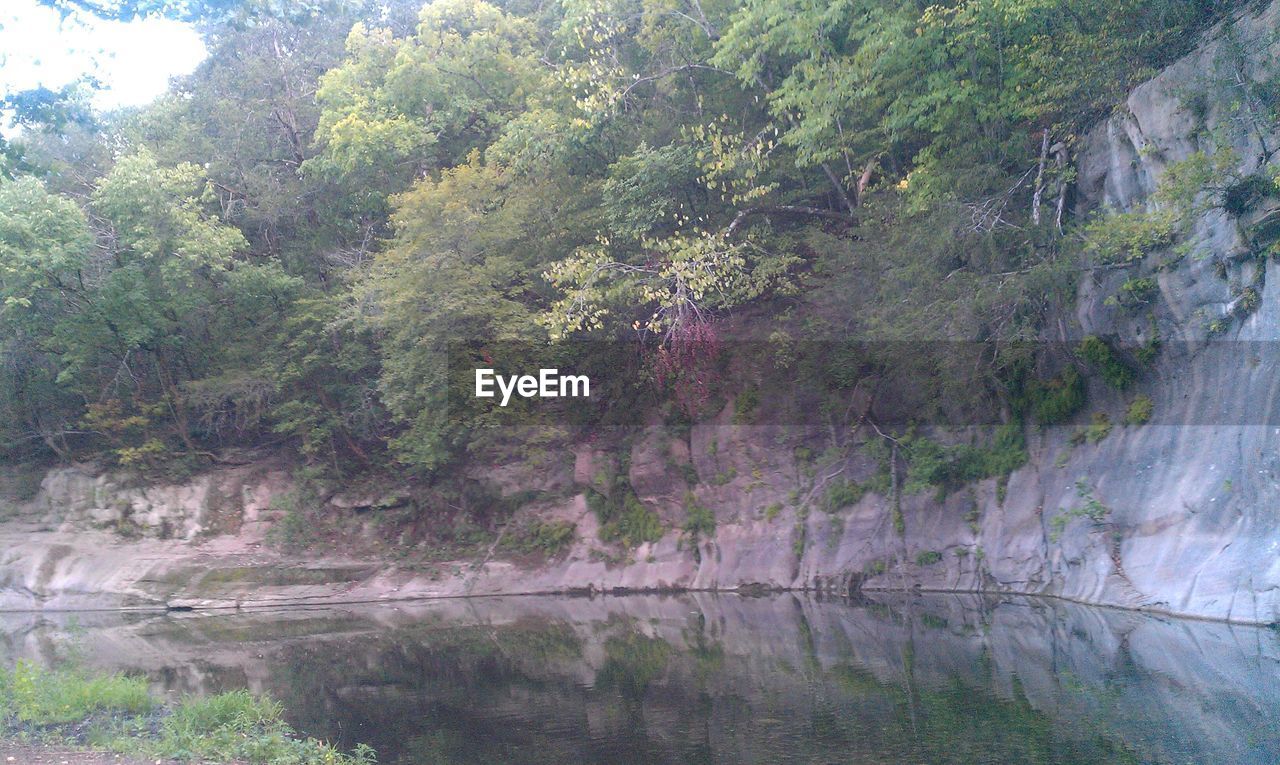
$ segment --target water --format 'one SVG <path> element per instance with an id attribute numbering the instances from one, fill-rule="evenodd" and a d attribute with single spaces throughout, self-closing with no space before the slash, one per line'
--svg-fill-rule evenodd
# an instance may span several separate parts
<path id="1" fill-rule="evenodd" d="M 1050 601 L 949 596 L 825 602 L 791 595 L 763 598 L 701 595 L 597 598 L 496 598 L 342 609 L 158 616 L 0 614 L 0 663 L 26 657 L 54 663 L 74 649 L 95 666 L 146 673 L 160 693 L 202 693 L 245 687 L 275 695 L 297 729 L 349 747 L 364 741 L 377 749 L 382 763 L 554 763 L 964 763 L 1274 763 L 1280 760 L 1280 635 L 1271 630 L 1159 618 Z"/>

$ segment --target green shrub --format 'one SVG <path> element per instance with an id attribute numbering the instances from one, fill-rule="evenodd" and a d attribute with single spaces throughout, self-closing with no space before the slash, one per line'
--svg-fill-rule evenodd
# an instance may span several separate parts
<path id="1" fill-rule="evenodd" d="M 715 486 L 723 486 L 734 480 L 737 476 L 737 467 L 730 465 L 727 469 L 720 472 L 713 476 L 709 482 Z"/>
<path id="2" fill-rule="evenodd" d="M 1127 425 L 1142 425 L 1148 423 L 1152 417 L 1154 405 L 1152 399 L 1148 396 L 1143 394 L 1136 397 L 1130 404 L 1125 415 L 1124 422 Z"/>
<path id="3" fill-rule="evenodd" d="M 1085 226 L 1084 235 L 1088 249 L 1097 255 L 1099 262 L 1106 264 L 1139 261 L 1151 252 L 1171 246 L 1174 242 L 1178 230 L 1177 217 L 1172 211 L 1163 210 L 1151 212 L 1128 212 L 1096 218 Z"/>
<path id="4" fill-rule="evenodd" d="M 904 488 L 909 494 L 931 486 L 944 490 L 952 490 L 970 482 L 1009 474 L 1026 463 L 1027 455 L 1021 423 L 1013 421 L 996 428 L 990 443 L 984 447 L 967 444 L 944 446 L 930 439 L 913 436 L 902 438 L 903 452 L 909 466 Z"/>
<path id="5" fill-rule="evenodd" d="M 1256 311 L 1261 304 L 1261 294 L 1257 287 L 1251 285 L 1243 288 L 1239 291 L 1233 310 L 1233 315 L 1239 318 L 1244 318 Z"/>
<path id="6" fill-rule="evenodd" d="M 1146 367 L 1151 366 L 1157 358 L 1161 346 L 1161 342 L 1153 327 L 1153 332 L 1151 338 L 1144 344 L 1135 350 L 1135 357 L 1140 364 Z"/>
<path id="7" fill-rule="evenodd" d="M 1027 393 L 1031 414 L 1040 425 L 1054 425 L 1067 421 L 1083 407 L 1086 401 L 1087 388 L 1081 375 L 1074 369 L 1068 369 L 1060 375 L 1047 381 L 1033 380 L 1028 386 Z"/>
<path id="8" fill-rule="evenodd" d="M 1127 280 L 1122 284 L 1117 294 L 1108 299 L 1108 303 L 1121 306 L 1128 309 L 1136 309 L 1147 305 L 1152 302 L 1158 293 L 1158 284 L 1155 278 L 1149 277 L 1141 277 Z"/>
<path id="9" fill-rule="evenodd" d="M 630 489 L 622 493 L 622 502 L 616 502 L 596 493 L 594 500 L 591 492 L 587 493 L 588 503 L 600 522 L 599 538 L 607 542 L 618 542 L 627 547 L 634 547 L 645 542 L 655 542 L 662 538 L 664 532 L 660 518 L 655 512 L 645 506 Z"/>
<path id="10" fill-rule="evenodd" d="M 1085 436 L 1089 443 L 1097 443 L 1105 439 L 1110 433 L 1113 426 L 1108 415 L 1102 412 L 1098 412 L 1093 415 L 1092 420 L 1085 432 Z"/>
<path id="11" fill-rule="evenodd" d="M 502 537 L 500 547 L 509 551 L 526 554 L 542 554 L 550 557 L 560 553 L 573 542 L 576 536 L 576 526 L 572 521 L 563 520 L 545 521 L 541 519 L 522 524 Z"/>
<path id="12" fill-rule="evenodd" d="M 942 560 L 942 553 L 930 550 L 931 551 L 923 551 L 918 554 L 916 558 L 916 564 L 922 567 L 934 565 Z"/>
<path id="13" fill-rule="evenodd" d="M 1096 524 L 1101 523 L 1111 515 L 1111 509 L 1094 497 L 1092 489 L 1084 479 L 1079 479 L 1076 483 L 1076 489 L 1078 497 L 1083 500 L 1083 504 L 1072 508 L 1053 517 L 1050 523 L 1051 527 L 1050 540 L 1055 542 L 1059 540 L 1066 527 L 1073 519 L 1086 518 Z"/>
<path id="14" fill-rule="evenodd" d="M 280 496 L 272 500 L 272 508 L 283 512 L 283 516 L 268 530 L 267 541 L 287 552 L 301 552 L 315 545 L 319 538 L 316 525 L 306 506 L 307 499 L 301 490 L 296 490 Z"/>
<path id="15" fill-rule="evenodd" d="M 824 498 L 823 507 L 826 512 L 833 513 L 857 503 L 866 493 L 866 488 L 857 483 L 850 481 L 838 480 L 830 484 Z"/>
<path id="16" fill-rule="evenodd" d="M 1230 185 L 1223 194 L 1222 203 L 1223 209 L 1230 215 L 1237 218 L 1242 217 L 1250 212 L 1260 200 L 1280 194 L 1275 179 L 1259 172 L 1245 177 Z"/>
<path id="17" fill-rule="evenodd" d="M 709 537 L 715 534 L 716 521 L 713 511 L 697 502 L 693 494 L 689 492 L 685 499 L 686 519 L 683 530 L 695 539 L 704 536 Z"/>
<path id="18" fill-rule="evenodd" d="M 701 481 L 695 466 L 691 462 L 687 462 L 680 465 L 680 471 L 687 485 L 691 486 L 695 486 Z"/>
<path id="19" fill-rule="evenodd" d="M 1116 389 L 1123 390 L 1133 383 L 1135 376 L 1134 370 L 1125 362 L 1107 342 L 1094 335 L 1089 335 L 1081 342 L 1076 350 L 1078 356 L 1097 370 L 1106 383 Z"/>

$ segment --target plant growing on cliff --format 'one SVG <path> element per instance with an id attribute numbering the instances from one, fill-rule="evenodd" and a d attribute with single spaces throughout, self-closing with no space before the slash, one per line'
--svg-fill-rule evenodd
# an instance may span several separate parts
<path id="1" fill-rule="evenodd" d="M 1089 443 L 1095 444 L 1100 442 L 1109 436 L 1112 430 L 1113 426 L 1109 416 L 1104 412 L 1095 412 L 1088 427 L 1084 431 L 1085 437 Z"/>
<path id="2" fill-rule="evenodd" d="M 1050 522 L 1050 531 L 1049 540 L 1055 542 L 1059 541 L 1065 529 L 1070 522 L 1076 519 L 1087 519 L 1096 525 L 1104 522 L 1111 514 L 1111 509 L 1097 499 L 1093 493 L 1093 489 L 1084 478 L 1079 478 L 1075 485 L 1076 495 L 1083 503 L 1054 516 Z"/>
<path id="3" fill-rule="evenodd" d="M 588 505 L 600 523 L 599 536 L 602 541 L 621 543 L 624 547 L 631 548 L 646 542 L 656 542 L 663 536 L 664 530 L 660 517 L 652 510 L 644 505 L 628 486 L 627 490 L 616 492 L 617 499 L 605 496 L 588 488 L 586 493 Z"/>
<path id="4" fill-rule="evenodd" d="M 1108 304 L 1120 306 L 1132 311 L 1145 307 L 1153 301 L 1158 293 L 1158 282 L 1152 277 L 1130 278 L 1122 283 L 1117 293 L 1106 300 Z"/>
<path id="5" fill-rule="evenodd" d="M 1148 423 L 1152 416 L 1154 409 L 1154 404 L 1151 398 L 1144 394 L 1140 394 L 1128 406 L 1124 420 L 1125 425 L 1142 425 Z"/>
<path id="6" fill-rule="evenodd" d="M 682 528 L 695 542 L 703 537 L 713 537 L 716 527 L 716 520 L 713 510 L 699 503 L 693 493 L 688 492 L 685 499 L 686 520 Z"/>
<path id="7" fill-rule="evenodd" d="M 929 487 L 936 488 L 940 494 L 956 489 L 968 482 L 1006 475 L 1026 463 L 1027 455 L 1021 422 L 1015 420 L 993 429 L 984 445 L 962 444 L 946 446 L 928 438 L 910 433 L 900 440 L 900 451 L 908 465 L 903 491 L 907 493 L 919 492 Z"/>
<path id="8" fill-rule="evenodd" d="M 865 495 L 867 488 L 854 481 L 837 479 L 830 484 L 823 499 L 823 509 L 830 514 L 857 503 Z"/>
<path id="9" fill-rule="evenodd" d="M 930 550 L 920 552 L 916 557 L 915 561 L 917 566 L 924 567 L 935 565 L 942 560 L 942 553 L 936 551 Z"/>
<path id="10" fill-rule="evenodd" d="M 1092 366 L 1111 387 L 1122 390 L 1131 385 L 1136 378 L 1136 374 L 1132 368 L 1107 341 L 1095 335 L 1089 335 L 1084 338 L 1076 349 L 1077 356 Z"/>
<path id="11" fill-rule="evenodd" d="M 1179 229 L 1180 219 L 1174 211 L 1166 210 L 1128 212 L 1099 216 L 1085 226 L 1082 233 L 1089 251 L 1093 253 L 1100 264 L 1111 264 L 1137 262 L 1155 251 L 1173 246 Z"/>
<path id="12" fill-rule="evenodd" d="M 521 523 L 503 535 L 499 546 L 504 550 L 524 554 L 537 554 L 549 557 L 558 555 L 571 545 L 576 537 L 576 524 L 567 520 L 539 520 Z"/>
<path id="13" fill-rule="evenodd" d="M 1032 415 L 1040 425 L 1053 425 L 1065 422 L 1082 409 L 1086 402 L 1087 388 L 1083 378 L 1075 368 L 1069 368 L 1061 374 L 1046 381 L 1034 380 L 1027 385 L 1027 397 Z"/>

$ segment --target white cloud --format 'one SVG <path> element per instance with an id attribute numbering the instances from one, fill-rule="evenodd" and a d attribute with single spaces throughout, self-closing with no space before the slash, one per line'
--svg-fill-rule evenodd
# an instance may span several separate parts
<path id="1" fill-rule="evenodd" d="M 94 105 L 103 109 L 147 103 L 164 92 L 170 77 L 191 72 L 207 55 L 202 40 L 191 26 L 170 20 L 153 18 L 129 22 L 107 21 L 75 13 L 63 21 L 57 12 L 30 0 L 4 0 L 0 16 L 0 94 L 42 86 L 55 89 L 86 75 L 96 77 L 105 88 L 95 96 Z"/>

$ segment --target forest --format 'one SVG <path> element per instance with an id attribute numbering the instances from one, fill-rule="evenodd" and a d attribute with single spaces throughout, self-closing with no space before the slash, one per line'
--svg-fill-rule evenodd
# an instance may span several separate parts
<path id="1" fill-rule="evenodd" d="M 1069 302 L 1081 270 L 1169 236 L 1158 217 L 1124 219 L 1104 230 L 1074 210 L 1074 155 L 1084 130 L 1120 104 L 1128 90 L 1195 45 L 1199 31 L 1246 5 L 1218 0 L 746 0 L 394 0 L 200 2 L 52 0 L 47 4 L 120 18 L 160 13 L 198 23 L 211 55 L 153 104 L 101 114 L 89 105 L 93 83 L 8 94 L 0 178 L 0 459 L 12 462 L 93 460 L 146 473 L 196 471 L 245 449 L 277 449 L 334 476 L 392 470 L 424 482 L 445 480 L 466 462 L 546 426 L 575 439 L 652 410 L 676 422 L 706 417 L 736 394 L 739 412 L 794 389 L 815 412 L 841 409 L 858 383 L 920 360 L 896 340 L 972 344 L 973 354 L 934 354 L 917 377 L 945 389 L 980 390 L 1011 423 L 1031 414 L 1049 421 L 1079 407 L 1077 368 L 1122 375 L 1099 340 L 1062 372 L 1036 355 L 1047 315 Z M 450 393 L 456 377 L 486 362 L 517 372 L 549 354 L 594 379 L 592 407 L 488 406 Z M 1280 97 L 1251 84 L 1243 102 L 1275 113 Z"/>

